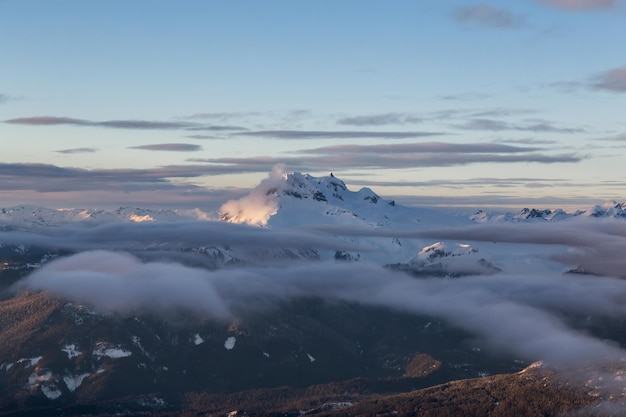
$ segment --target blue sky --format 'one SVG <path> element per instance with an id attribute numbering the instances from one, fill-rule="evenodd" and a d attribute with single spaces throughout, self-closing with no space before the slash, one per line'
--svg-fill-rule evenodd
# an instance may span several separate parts
<path id="1" fill-rule="evenodd" d="M 241 194 L 267 176 L 275 164 L 320 176 L 332 171 L 354 189 L 365 185 L 408 204 L 487 207 L 491 206 L 584 207 L 610 199 L 626 200 L 626 162 L 626 3 L 622 0 L 517 0 L 508 2 L 455 0 L 231 1 L 97 1 L 0 0 L 0 139 L 0 205 L 39 204 L 55 207 L 96 207 L 130 205 L 213 208 Z"/>

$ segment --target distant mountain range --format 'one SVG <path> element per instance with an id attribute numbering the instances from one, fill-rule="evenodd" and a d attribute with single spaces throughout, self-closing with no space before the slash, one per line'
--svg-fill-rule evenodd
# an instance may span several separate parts
<path id="1" fill-rule="evenodd" d="M 595 415 L 582 410 L 604 398 L 595 382 L 571 383 L 559 370 L 535 364 L 507 352 L 487 347 L 478 336 L 440 317 L 312 295 L 268 303 L 266 309 L 241 309 L 230 319 L 207 318 L 196 311 L 174 308 L 165 316 L 148 310 L 124 314 L 100 310 L 91 305 L 13 286 L 54 259 L 75 254 L 82 249 L 47 243 L 71 233 L 83 238 L 91 233 L 109 233 L 87 242 L 104 244 L 133 224 L 133 233 L 146 235 L 144 247 L 123 248 L 145 262 L 181 263 L 203 271 L 234 271 L 246 275 L 252 266 L 283 265 L 289 262 L 367 262 L 374 262 L 380 270 L 416 280 L 455 281 L 469 275 L 500 279 L 499 273 L 512 265 L 523 271 L 532 271 L 534 261 L 517 251 L 501 258 L 500 246 L 490 241 L 433 240 L 404 236 L 401 232 L 453 227 L 474 228 L 482 224 L 568 222 L 599 218 L 626 219 L 626 204 L 610 202 L 579 211 L 524 209 L 516 213 L 477 212 L 470 215 L 453 215 L 441 209 L 406 207 L 378 195 L 367 187 L 353 192 L 336 176 L 316 177 L 296 172 L 266 179 L 246 197 L 225 203 L 217 214 L 195 210 L 155 210 L 125 207 L 114 210 L 54 209 L 34 206 L 0 207 L 0 230 L 15 240 L 0 243 L 0 415 L 170 415 L 262 416 L 441 415 L 559 415 L 575 410 L 580 415 Z M 207 244 L 202 244 L 202 226 L 218 223 L 224 236 L 251 230 L 284 231 L 333 238 L 348 248 L 271 246 L 251 246 L 213 242 L 208 234 L 218 229 L 207 228 Z M 626 343 L 621 321 L 584 317 L 579 325 L 579 311 L 563 317 L 589 332 L 622 344 Z M 181 237 L 173 243 L 158 233 L 146 225 L 170 225 Z M 616 382 L 625 372 L 619 367 L 607 371 Z M 201 237 L 185 240 L 185 232 L 196 229 Z M 40 245 L 15 242 L 21 235 Z M 132 235 L 122 235 L 118 241 L 131 241 Z M 322 227 L 327 233 L 318 235 L 314 227 Z"/>
<path id="2" fill-rule="evenodd" d="M 605 202 L 584 210 L 569 212 L 559 209 L 524 208 L 517 212 L 481 211 L 466 215 L 451 215 L 443 210 L 400 206 L 393 200 L 387 200 L 368 188 L 362 188 L 358 191 L 350 191 L 343 181 L 331 174 L 324 177 L 316 177 L 306 174 L 291 172 L 273 180 L 265 180 L 246 197 L 224 204 L 218 213 L 207 213 L 198 209 L 174 210 L 122 207 L 114 210 L 77 208 L 53 209 L 39 206 L 25 205 L 0 208 L 0 227 L 16 229 L 77 223 L 101 224 L 113 222 L 169 222 L 199 220 L 215 220 L 273 227 L 291 227 L 306 224 L 345 224 L 394 229 L 423 225 L 455 225 L 466 224 L 468 219 L 474 222 L 513 222 L 541 220 L 546 221 L 559 221 L 581 217 L 626 219 L 626 203 Z"/>

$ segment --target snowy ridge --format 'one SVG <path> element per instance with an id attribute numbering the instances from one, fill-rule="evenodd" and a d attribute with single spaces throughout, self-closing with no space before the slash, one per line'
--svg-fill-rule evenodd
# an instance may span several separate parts
<path id="1" fill-rule="evenodd" d="M 272 228 L 288 228 L 309 225 L 333 225 L 352 226 L 368 229 L 405 230 L 437 225 L 462 225 L 472 223 L 468 218 L 450 215 L 438 210 L 420 208 L 404 207 L 381 197 L 369 188 L 362 188 L 357 191 L 351 191 L 342 180 L 331 174 L 321 177 L 295 172 L 285 173 L 275 172 L 248 195 L 239 200 L 230 201 L 221 207 L 220 220 L 235 223 L 243 223 Z M 366 260 L 379 263 L 404 262 L 411 258 L 425 245 L 432 242 L 424 242 L 413 239 L 385 238 L 354 238 L 340 237 L 349 242 L 372 249 L 366 253 L 352 252 L 320 253 L 320 259 L 332 258 L 349 261 Z"/>
<path id="2" fill-rule="evenodd" d="M 567 212 L 561 209 L 534 209 L 524 208 L 515 214 L 510 212 L 504 213 L 485 212 L 481 210 L 470 216 L 471 220 L 478 223 L 493 222 L 515 222 L 538 221 L 558 221 L 589 217 L 594 218 L 607 218 L 626 219 L 626 203 L 619 203 L 615 201 L 609 201 L 592 207 L 585 210 L 579 210 L 572 212 Z"/>
<path id="3" fill-rule="evenodd" d="M 191 210 L 168 210 L 160 209 L 154 210 L 141 208 L 121 207 L 115 210 L 91 209 L 74 208 L 70 209 L 56 209 L 30 205 L 21 205 L 19 206 L 0 208 L 0 227 L 19 228 L 17 229 L 47 226 L 57 226 L 69 223 L 81 222 L 95 224 L 101 224 L 115 222 L 167 222 L 197 220 L 209 220 L 210 218 L 208 214 L 197 209 Z"/>

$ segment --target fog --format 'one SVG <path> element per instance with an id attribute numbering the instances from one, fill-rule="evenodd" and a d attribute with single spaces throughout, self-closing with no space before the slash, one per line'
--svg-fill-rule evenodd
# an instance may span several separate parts
<path id="1" fill-rule="evenodd" d="M 167 314 L 180 309 L 186 309 L 220 320 L 230 320 L 242 313 L 270 307 L 280 301 L 309 297 L 349 301 L 372 306 L 381 306 L 417 314 L 433 315 L 477 335 L 492 349 L 513 354 L 530 361 L 541 360 L 551 363 L 614 360 L 624 357 L 626 352 L 613 343 L 598 339 L 569 326 L 560 318 L 564 312 L 605 317 L 622 317 L 626 311 L 626 282 L 615 278 L 549 274 L 538 276 L 500 274 L 449 279 L 436 278 L 418 279 L 369 263 L 314 262 L 306 265 L 296 264 L 279 267 L 247 267 L 209 271 L 176 263 L 152 262 L 145 263 L 127 252 L 91 251 L 56 260 L 41 268 L 19 283 L 15 289 L 44 290 L 73 301 L 90 304 L 99 311 L 123 314 L 134 314 L 145 311 Z"/>

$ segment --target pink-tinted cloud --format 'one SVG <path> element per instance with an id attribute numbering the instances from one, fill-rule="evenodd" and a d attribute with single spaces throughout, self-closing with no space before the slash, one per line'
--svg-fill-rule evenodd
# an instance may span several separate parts
<path id="1" fill-rule="evenodd" d="M 626 92 L 626 66 L 616 68 L 608 71 L 596 77 L 595 82 L 591 85 L 597 89 L 610 91 L 617 92 Z"/>
<path id="2" fill-rule="evenodd" d="M 543 4 L 565 11 L 575 12 L 578 11 L 593 11 L 604 10 L 612 8 L 616 5 L 616 0 L 538 0 Z"/>

